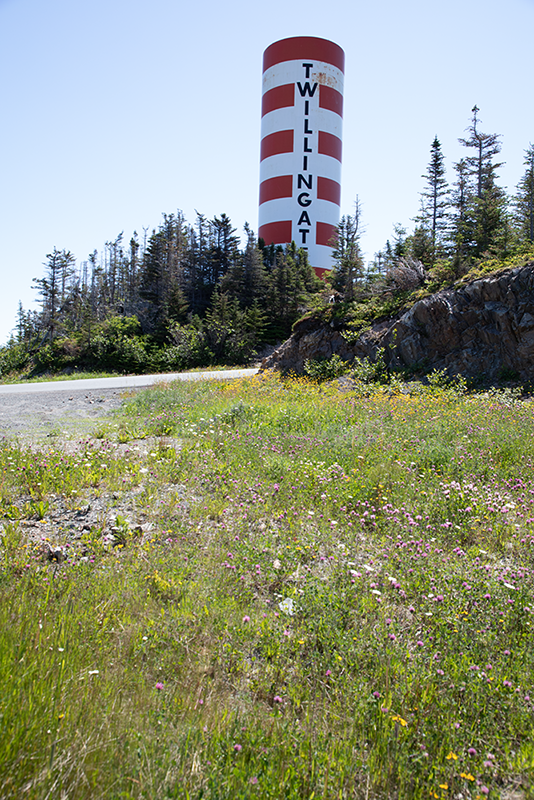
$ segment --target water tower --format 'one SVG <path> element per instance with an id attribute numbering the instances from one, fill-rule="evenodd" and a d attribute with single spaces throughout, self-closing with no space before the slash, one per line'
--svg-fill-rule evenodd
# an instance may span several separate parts
<path id="1" fill-rule="evenodd" d="M 340 218 L 344 52 L 336 43 L 316 37 L 292 37 L 275 42 L 264 51 L 263 63 L 262 114 L 260 165 L 259 235 L 267 244 L 284 245 L 292 241 L 308 250 L 309 259 L 318 276 L 333 268 L 331 242 Z"/>

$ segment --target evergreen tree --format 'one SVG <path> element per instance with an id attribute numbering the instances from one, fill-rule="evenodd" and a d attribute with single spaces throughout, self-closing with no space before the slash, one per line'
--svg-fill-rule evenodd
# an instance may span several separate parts
<path id="1" fill-rule="evenodd" d="M 470 193 L 469 170 L 466 159 L 462 159 L 453 165 L 457 176 L 453 188 L 451 198 L 451 220 L 449 233 L 453 258 L 453 266 L 456 272 L 467 258 L 468 252 L 469 228 L 469 209 Z"/>
<path id="2" fill-rule="evenodd" d="M 47 261 L 45 265 L 45 278 L 33 279 L 36 288 L 41 296 L 41 329 L 51 341 L 58 335 L 61 326 L 62 314 L 70 285 L 70 280 L 73 274 L 75 259 L 71 252 L 65 250 L 59 251 L 55 246 L 53 252 L 47 255 Z"/>
<path id="3" fill-rule="evenodd" d="M 427 266 L 432 266 L 436 259 L 436 249 L 433 244 L 431 228 L 425 223 L 417 225 L 412 234 L 407 239 L 407 249 L 412 257 L 420 261 Z"/>
<path id="4" fill-rule="evenodd" d="M 345 300 L 351 302 L 355 297 L 355 291 L 357 283 L 361 282 L 363 274 L 363 261 L 360 248 L 360 229 L 361 207 L 357 197 L 355 204 L 355 214 L 342 217 L 337 229 L 336 243 L 333 252 L 335 266 L 332 285 L 337 290 L 343 294 Z"/>
<path id="5" fill-rule="evenodd" d="M 123 276 L 124 254 L 122 244 L 123 233 L 121 232 L 114 241 L 109 241 L 105 243 L 109 294 L 109 303 L 113 308 L 116 303 L 120 303 L 123 297 L 123 291 L 122 280 Z"/>
<path id="6" fill-rule="evenodd" d="M 135 310 L 137 303 L 139 260 L 140 243 L 139 244 L 137 231 L 134 231 L 129 243 L 129 255 L 127 281 L 125 296 L 125 313 L 129 315 Z"/>
<path id="7" fill-rule="evenodd" d="M 247 315 L 240 307 L 237 299 L 231 297 L 226 293 L 215 290 L 211 307 L 206 313 L 205 319 L 202 328 L 207 346 L 214 356 L 216 361 L 230 363 L 241 363 L 250 357 L 256 337 L 255 333 L 247 323 Z"/>
<path id="8" fill-rule="evenodd" d="M 447 226 L 447 214 L 449 206 L 449 190 L 445 175 L 444 158 L 439 140 L 436 135 L 431 146 L 431 156 L 426 173 L 422 176 L 426 181 L 425 189 L 421 194 L 422 206 L 419 218 L 422 230 L 418 238 L 418 252 L 413 251 L 415 256 L 431 267 L 443 251 L 444 236 Z"/>
<path id="9" fill-rule="evenodd" d="M 186 234 L 181 213 L 177 214 L 164 215 L 164 219 L 157 232 L 153 230 L 144 253 L 139 276 L 139 296 L 146 303 L 142 315 L 145 328 L 151 331 L 158 330 L 158 336 L 164 335 L 172 304 L 174 309 L 172 313 L 176 315 L 178 306 L 184 302 L 182 287 L 186 246 Z"/>
<path id="10" fill-rule="evenodd" d="M 318 279 L 309 263 L 306 249 L 297 249 L 294 241 L 284 249 L 277 249 L 275 263 L 268 275 L 266 301 L 266 311 L 269 316 L 267 332 L 269 340 L 274 341 L 285 338 L 290 335 L 292 325 L 305 310 L 307 300 L 310 294 L 321 290 L 322 282 Z"/>
<path id="11" fill-rule="evenodd" d="M 148 241 L 147 247 L 144 253 L 141 273 L 140 296 L 147 304 L 147 310 L 143 317 L 148 319 L 148 328 L 153 329 L 162 315 L 165 303 L 165 286 L 166 280 L 165 269 L 166 265 L 165 238 L 161 231 L 153 231 Z"/>
<path id="12" fill-rule="evenodd" d="M 499 249 L 499 243 L 502 242 L 505 223 L 506 207 L 506 197 L 504 191 L 496 185 L 497 170 L 503 163 L 495 163 L 494 159 L 501 149 L 498 134 L 486 134 L 479 131 L 478 108 L 476 104 L 472 110 L 473 114 L 472 122 L 468 129 L 469 137 L 459 139 L 460 143 L 476 152 L 465 159 L 469 173 L 471 182 L 465 227 L 467 254 L 474 258 L 480 258 L 486 251 Z"/>
<path id="13" fill-rule="evenodd" d="M 265 268 L 268 271 L 275 265 L 277 251 L 283 251 L 282 246 L 275 246 L 274 244 L 266 245 L 264 239 L 260 237 L 258 240 L 258 248 L 262 256 L 262 260 Z"/>
<path id="14" fill-rule="evenodd" d="M 189 227 L 187 248 L 184 258 L 183 281 L 183 287 L 188 303 L 193 314 L 203 315 L 210 304 L 212 294 L 215 287 L 207 280 L 210 273 L 210 225 L 205 216 L 197 212 L 196 223 L 194 227 Z"/>
<path id="15" fill-rule="evenodd" d="M 521 240 L 525 241 L 531 244 L 534 244 L 534 145 L 530 144 L 528 148 L 525 152 L 525 157 L 524 162 L 526 170 L 517 187 L 517 193 L 515 199 L 515 215 Z"/>
<path id="16" fill-rule="evenodd" d="M 264 300 L 265 296 L 267 277 L 263 262 L 262 254 L 256 242 L 255 234 L 246 222 L 244 228 L 247 236 L 247 240 L 242 259 L 243 273 L 242 303 L 246 309 Z"/>
<path id="17" fill-rule="evenodd" d="M 213 291 L 222 278 L 235 263 L 239 261 L 239 239 L 236 233 L 236 229 L 232 227 L 229 217 L 223 213 L 220 218 L 216 217 L 209 223 L 211 244 L 208 262 L 208 269 L 204 278 L 204 283 Z"/>
<path id="18" fill-rule="evenodd" d="M 221 283 L 222 290 L 237 298 L 243 308 L 250 307 L 254 302 L 263 300 L 265 296 L 267 277 L 263 263 L 262 252 L 256 242 L 256 237 L 247 222 L 244 227 L 247 237 L 247 241 L 244 252 L 234 262 L 223 277 Z"/>
<path id="19" fill-rule="evenodd" d="M 253 336 L 254 345 L 261 341 L 267 324 L 267 315 L 257 300 L 254 300 L 250 307 L 245 310 L 244 329 Z"/>
<path id="20" fill-rule="evenodd" d="M 403 257 L 408 254 L 409 244 L 406 234 L 407 234 L 406 228 L 399 223 L 394 224 L 394 232 L 393 243 L 388 239 L 384 247 L 384 250 L 380 252 L 381 269 L 385 276 L 389 276 L 391 272 L 396 266 L 399 260 Z"/>

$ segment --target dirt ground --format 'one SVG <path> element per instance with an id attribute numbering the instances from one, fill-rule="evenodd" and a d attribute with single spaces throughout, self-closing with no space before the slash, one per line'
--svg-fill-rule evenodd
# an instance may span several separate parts
<path id="1" fill-rule="evenodd" d="M 0 395 L 0 440 L 17 438 L 25 444 L 62 435 L 73 436 L 81 436 L 90 432 L 99 419 L 108 415 L 122 404 L 127 397 L 131 397 L 135 390 L 126 390 L 106 389 L 97 391 L 45 392 Z"/>
<path id="2" fill-rule="evenodd" d="M 92 449 L 105 448 L 106 455 L 125 456 L 143 459 L 152 451 L 161 446 L 161 442 L 153 437 L 121 443 L 93 438 L 99 422 L 107 417 L 136 391 L 131 389 L 125 390 L 106 389 L 97 391 L 49 392 L 0 395 L 0 441 L 17 441 L 36 450 L 58 447 L 67 453 L 75 453 L 89 441 Z M 118 514 L 125 518 L 131 530 L 137 531 L 138 536 L 148 535 L 153 527 L 153 517 L 169 493 L 182 498 L 185 488 L 172 484 L 161 488 L 149 509 L 145 503 L 138 504 L 137 497 L 146 489 L 143 481 L 120 492 L 84 487 L 75 498 L 52 494 L 47 498 L 46 512 L 42 518 L 27 511 L 32 499 L 29 495 L 18 495 L 11 500 L 21 511 L 16 523 L 30 543 L 41 545 L 44 562 L 50 561 L 50 569 L 57 569 L 57 558 L 61 561 L 67 558 L 88 560 L 82 536 L 96 528 L 99 537 L 111 548 Z M 181 440 L 165 437 L 165 446 L 177 449 L 181 446 Z M 5 524 L 0 520 L 0 535 Z"/>

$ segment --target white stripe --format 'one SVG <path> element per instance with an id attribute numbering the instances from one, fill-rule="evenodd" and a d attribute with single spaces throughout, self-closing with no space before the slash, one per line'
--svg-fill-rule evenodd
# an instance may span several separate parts
<path id="1" fill-rule="evenodd" d="M 316 82 L 327 85 L 343 94 L 344 80 L 343 73 L 336 67 L 328 63 L 311 59 L 307 60 L 314 65 L 310 72 L 310 78 L 305 77 L 306 71 L 302 65 L 307 59 L 300 59 L 280 63 L 268 68 L 263 74 L 262 81 L 262 94 L 278 86 L 293 83 L 300 82 L 302 87 L 307 80 L 312 85 Z M 298 93 L 296 86 L 294 90 Z"/>
<path id="2" fill-rule="evenodd" d="M 270 134 L 283 130 L 293 130 L 298 134 L 304 135 L 304 123 L 303 104 L 299 103 L 294 107 L 287 107 L 275 110 L 267 114 L 262 118 L 261 127 L 261 139 Z M 342 138 L 342 117 L 333 111 L 310 105 L 310 110 L 308 128 L 315 133 L 320 130 L 327 132 Z"/>

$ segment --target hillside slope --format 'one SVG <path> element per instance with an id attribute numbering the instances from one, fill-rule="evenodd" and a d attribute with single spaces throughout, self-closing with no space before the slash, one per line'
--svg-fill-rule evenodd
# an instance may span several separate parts
<path id="1" fill-rule="evenodd" d="M 417 302 L 408 310 L 391 319 L 375 323 L 354 341 L 349 341 L 342 325 L 337 328 L 311 317 L 295 324 L 293 335 L 262 363 L 262 369 L 302 372 L 306 359 L 327 358 L 336 353 L 345 361 L 366 357 L 375 360 L 379 349 L 383 347 L 385 361 L 392 368 L 444 369 L 450 374 L 461 374 L 467 377 L 495 380 L 513 376 L 527 381 L 534 379 L 534 263 L 475 280 L 462 288 L 442 290 Z"/>

